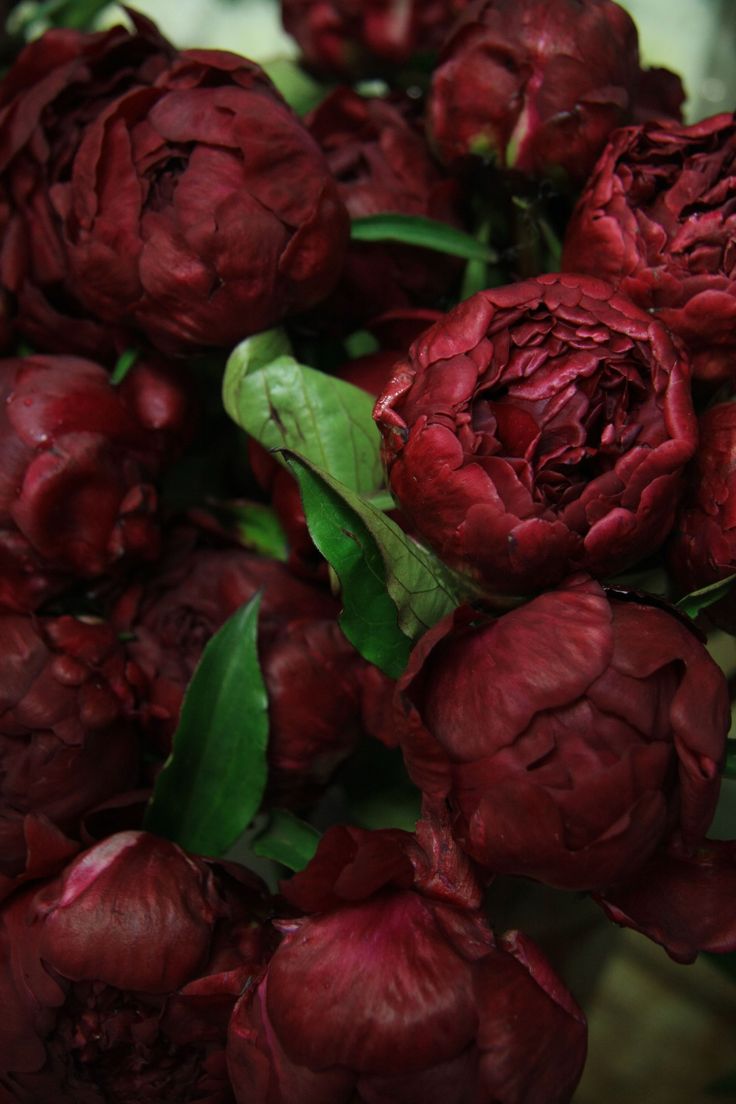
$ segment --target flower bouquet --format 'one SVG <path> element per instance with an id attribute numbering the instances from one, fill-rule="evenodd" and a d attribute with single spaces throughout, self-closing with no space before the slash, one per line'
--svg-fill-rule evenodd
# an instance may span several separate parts
<path id="1" fill-rule="evenodd" d="M 712 647 L 736 633 L 736 245 L 736 127 L 730 113 L 685 124 L 680 77 L 642 64 L 633 19 L 611 0 L 283 0 L 281 14 L 300 59 L 271 72 L 235 52 L 177 48 L 145 15 L 125 8 L 96 30 L 97 3 L 36 4 L 48 28 L 23 42 L 24 14 L 10 21 L 0 99 L 0 874 L 0 1102 L 34 1104 L 564 1104 L 572 1099 L 586 1060 L 584 993 L 539 916 L 533 937 L 506 916 L 500 897 L 540 885 L 658 944 L 678 963 L 736 952 L 736 841 L 709 836 L 724 772 L 732 771 L 729 680 Z"/>

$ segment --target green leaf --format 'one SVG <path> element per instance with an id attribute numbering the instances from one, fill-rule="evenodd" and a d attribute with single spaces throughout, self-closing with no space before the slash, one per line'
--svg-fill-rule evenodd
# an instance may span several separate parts
<path id="1" fill-rule="evenodd" d="M 416 543 L 379 509 L 346 486 L 293 452 L 286 452 L 287 463 L 299 482 L 308 526 L 314 543 L 336 572 L 341 585 L 343 606 L 341 625 L 344 633 L 364 657 L 395 678 L 403 673 L 413 641 L 454 608 L 470 593 L 472 585 L 457 577 L 431 552 Z"/>
<path id="2" fill-rule="evenodd" d="M 128 373 L 138 360 L 139 352 L 138 348 L 129 348 L 120 355 L 110 376 L 110 382 L 113 386 L 117 386 L 124 380 Z"/>
<path id="3" fill-rule="evenodd" d="M 159 774 L 145 820 L 146 829 L 167 838 L 196 853 L 217 856 L 225 852 L 249 824 L 261 802 L 267 779 L 268 699 L 257 655 L 258 614 L 261 597 L 260 593 L 236 612 L 207 644 L 186 693 L 171 755 Z"/>
<path id="4" fill-rule="evenodd" d="M 383 470 L 380 457 L 380 435 L 372 416 L 374 401 L 366 392 L 346 382 L 299 364 L 291 354 L 288 341 L 281 331 L 273 330 L 247 339 L 237 346 L 228 360 L 223 385 L 223 402 L 230 417 L 268 450 L 287 448 L 295 451 L 354 490 L 372 492 L 383 485 Z"/>
<path id="5" fill-rule="evenodd" d="M 65 27 L 80 30 L 92 29 L 99 13 L 109 4 L 109 0 L 33 0 L 18 5 L 8 20 L 8 28 L 14 34 L 20 34 L 27 38 L 34 37 L 50 27 Z"/>
<path id="6" fill-rule="evenodd" d="M 736 580 L 736 573 L 727 578 L 699 589 L 682 598 L 676 603 L 676 607 L 692 618 L 696 617 L 700 612 L 721 599 L 727 594 Z"/>
<path id="7" fill-rule="evenodd" d="M 366 330 L 357 330 L 344 339 L 344 345 L 348 358 L 352 360 L 377 352 L 380 348 L 380 344 L 373 334 Z"/>
<path id="8" fill-rule="evenodd" d="M 468 234 L 442 222 L 417 216 L 400 215 L 387 213 L 369 216 L 353 220 L 351 227 L 351 236 L 353 240 L 367 242 L 392 241 L 421 247 L 471 260 L 478 260 L 493 264 L 498 258 L 496 252 L 488 246 Z"/>
<path id="9" fill-rule="evenodd" d="M 256 838 L 252 844 L 252 850 L 255 855 L 276 861 L 293 871 L 302 871 L 315 854 L 321 835 L 316 828 L 297 817 L 288 810 L 274 809 L 270 814 L 268 825 Z"/>
<path id="10" fill-rule="evenodd" d="M 288 559 L 288 541 L 278 516 L 270 506 L 260 503 L 239 501 L 219 501 L 208 505 L 211 511 L 229 532 L 234 533 L 243 546 L 257 553 L 284 562 Z"/>

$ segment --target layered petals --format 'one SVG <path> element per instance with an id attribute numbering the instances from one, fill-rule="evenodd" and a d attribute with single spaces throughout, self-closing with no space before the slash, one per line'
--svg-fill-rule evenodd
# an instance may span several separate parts
<path id="1" fill-rule="evenodd" d="M 611 138 L 585 188 L 566 231 L 562 266 L 569 271 L 593 273 L 608 280 L 682 339 L 691 354 L 694 377 L 712 384 L 734 379 L 736 301 L 734 233 L 734 207 L 736 132 L 732 116 L 721 114 L 687 127 L 659 121 L 623 130 Z"/>
<path id="2" fill-rule="evenodd" d="M 693 631 L 673 616 L 632 596 L 607 596 L 602 587 L 586 577 L 579 577 L 490 623 L 460 613 L 441 622 L 420 642 L 398 687 L 404 714 L 397 731 L 410 775 L 432 801 L 449 800 L 454 814 L 453 831 L 469 854 L 493 872 L 528 876 L 561 888 L 595 890 L 623 883 L 675 835 L 691 847 L 699 846 L 714 814 L 729 722 L 726 680 Z"/>
<path id="3" fill-rule="evenodd" d="M 379 399 L 373 412 L 383 436 L 390 486 L 413 527 L 449 564 L 474 576 L 496 591 L 527 594 L 558 582 L 574 567 L 599 575 L 621 571 L 658 547 L 672 526 L 681 491 L 683 469 L 696 448 L 697 428 L 688 386 L 688 367 L 663 327 L 603 283 L 590 277 L 554 274 L 479 293 L 463 302 L 415 341 Z"/>

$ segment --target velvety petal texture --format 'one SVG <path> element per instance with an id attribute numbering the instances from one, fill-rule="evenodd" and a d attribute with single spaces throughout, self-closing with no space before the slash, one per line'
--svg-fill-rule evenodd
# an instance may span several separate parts
<path id="1" fill-rule="evenodd" d="M 175 56 L 175 50 L 148 19 L 131 11 L 132 32 L 120 26 L 101 33 L 85 34 L 69 29 L 53 29 L 25 47 L 0 86 L 0 177 L 7 190 L 9 204 L 0 251 L 0 283 L 12 293 L 18 329 L 38 348 L 76 353 L 94 358 L 111 356 L 124 336 L 88 316 L 67 287 L 68 268 L 53 195 L 56 187 L 68 179 L 74 154 L 88 123 L 118 96 L 131 89 L 149 85 Z"/>
<path id="2" fill-rule="evenodd" d="M 422 821 L 415 837 L 397 830 L 370 832 L 344 826 L 327 831 L 310 866 L 281 888 L 288 899 L 313 914 L 279 924 L 285 935 L 260 984 L 244 994 L 235 1009 L 229 1031 L 228 1061 L 238 1104 L 520 1104 L 560 1104 L 569 1100 L 585 1059 L 585 1018 L 535 946 L 514 932 L 497 942 L 479 911 L 480 886 L 441 822 Z M 532 1066 L 520 1060 L 533 1031 L 537 1056 Z"/>
<path id="3" fill-rule="evenodd" d="M 87 127 L 76 152 L 69 181 L 56 189 L 53 202 L 62 221 L 70 289 L 90 313 L 111 323 L 136 325 L 159 347 L 169 352 L 191 352 L 203 346 L 233 346 L 242 338 L 278 323 L 285 315 L 305 310 L 329 294 L 339 274 L 348 235 L 347 215 L 319 149 L 260 68 L 250 61 L 222 51 L 185 51 L 149 88 L 135 89 L 111 104 Z"/>
<path id="4" fill-rule="evenodd" d="M 390 213 L 428 218 L 461 227 L 460 186 L 432 160 L 423 134 L 411 117 L 411 101 L 362 96 L 347 88 L 337 88 L 305 119 L 306 125 L 324 153 L 341 198 L 352 218 Z M 318 319 L 322 325 L 340 326 L 344 333 L 387 310 L 404 311 L 414 307 L 432 307 L 450 293 L 462 274 L 463 264 L 456 258 L 411 246 L 381 242 L 351 242 L 345 264 L 336 292 L 320 309 Z"/>
<path id="5" fill-rule="evenodd" d="M 131 561 L 156 558 L 160 549 L 155 482 L 165 458 L 170 461 L 186 436 L 190 418 L 186 387 L 166 366 L 152 361 L 134 367 L 122 387 L 114 387 L 103 367 L 77 357 L 37 355 L 0 361 L 0 606 L 21 611 L 36 608 L 44 599 L 80 578 L 89 578 L 113 571 Z"/>
<path id="6" fill-rule="evenodd" d="M 676 88 L 661 78 L 652 78 L 640 68 L 636 27 L 626 10 L 610 0 L 475 0 L 458 21 L 447 40 L 433 75 L 427 125 L 430 137 L 443 161 L 450 163 L 469 154 L 479 154 L 530 175 L 564 175 L 574 181 L 584 181 L 611 130 L 633 120 L 640 94 L 648 109 L 660 114 L 673 110 L 677 119 L 684 94 L 678 77 L 668 74 Z"/>
<path id="7" fill-rule="evenodd" d="M 51 873 L 59 858 L 67 858 L 74 849 L 63 833 L 79 836 L 80 821 L 93 807 L 138 783 L 139 769 L 138 740 L 132 717 L 136 703 L 137 675 L 110 626 L 66 616 L 37 618 L 18 614 L 0 614 L 0 873 L 12 880 L 0 888 L 0 897 L 12 884 L 13 878 L 26 872 Z"/>
<path id="8" fill-rule="evenodd" d="M 635 598 L 608 597 L 600 585 L 587 577 L 577 577 L 490 623 L 475 623 L 462 612 L 441 622 L 420 641 L 398 686 L 404 717 L 398 732 L 410 776 L 430 798 L 450 801 L 454 814 L 453 830 L 470 856 L 494 872 L 528 876 L 561 888 L 591 890 L 624 882 L 674 834 L 696 847 L 707 832 L 716 805 L 730 717 L 726 680 L 695 634 L 675 616 Z"/>
<path id="9" fill-rule="evenodd" d="M 629 298 L 657 318 L 682 339 L 691 354 L 695 378 L 712 383 L 733 381 L 736 350 L 736 266 L 734 194 L 736 187 L 736 128 L 731 114 L 721 114 L 686 127 L 659 121 L 620 131 L 610 139 L 581 197 L 566 231 L 562 266 L 569 271 L 593 273 L 611 281 Z"/>
<path id="10" fill-rule="evenodd" d="M 302 51 L 303 61 L 308 67 L 327 75 L 346 77 L 379 73 L 410 61 L 413 55 L 439 49 L 454 19 L 467 5 L 470 0 L 281 0 L 283 27 L 296 39 Z"/>
<path id="11" fill-rule="evenodd" d="M 450 564 L 481 579 L 493 590 L 526 595 L 560 580 L 574 567 L 599 575 L 618 572 L 656 549 L 672 526 L 682 486 L 682 472 L 696 447 L 697 425 L 690 396 L 687 365 L 663 326 L 593 277 L 551 274 L 479 293 L 459 305 L 415 342 L 376 404 L 374 415 L 383 435 L 390 485 L 413 529 Z"/>
<path id="12" fill-rule="evenodd" d="M 274 942 L 263 925 L 270 906 L 263 885 L 246 870 L 191 857 L 173 844 L 141 832 L 127 832 L 112 836 L 75 859 L 57 879 L 15 895 L 0 910 L 0 990 L 5 1014 L 0 1029 L 0 1077 L 18 1102 L 57 1101 L 62 1104 L 125 1104 L 134 1099 L 146 1104 L 231 1104 L 232 1096 L 224 1063 L 223 1045 L 230 1011 L 249 978 L 263 967 Z"/>

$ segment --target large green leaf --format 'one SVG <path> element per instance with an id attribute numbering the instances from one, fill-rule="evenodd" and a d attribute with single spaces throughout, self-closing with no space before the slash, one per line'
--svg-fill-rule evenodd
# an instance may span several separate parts
<path id="1" fill-rule="evenodd" d="M 293 871 L 300 871 L 308 864 L 316 851 L 321 835 L 315 827 L 297 817 L 287 809 L 273 809 L 270 814 L 267 826 L 252 843 L 252 850 L 255 855 L 276 861 Z"/>
<path id="2" fill-rule="evenodd" d="M 251 821 L 260 804 L 267 779 L 268 699 L 257 655 L 258 612 L 261 598 L 260 593 L 233 615 L 207 644 L 185 695 L 171 755 L 158 776 L 145 821 L 146 829 L 172 840 L 194 853 L 216 856 L 226 851 Z"/>
<path id="3" fill-rule="evenodd" d="M 341 584 L 343 607 L 341 625 L 346 635 L 362 655 L 393 677 L 398 677 L 404 669 L 413 642 L 471 593 L 472 585 L 449 571 L 435 555 L 415 542 L 379 509 L 325 472 L 318 469 L 301 456 L 286 452 L 287 463 L 299 482 L 308 526 L 315 545 L 332 566 Z"/>
<path id="4" fill-rule="evenodd" d="M 346 382 L 299 364 L 292 355 L 288 341 L 281 331 L 273 330 L 247 339 L 237 346 L 228 360 L 223 385 L 223 402 L 231 418 L 268 450 L 287 448 L 295 451 L 354 490 L 372 492 L 383 484 L 383 472 L 380 457 L 380 435 L 372 417 L 374 401 L 366 392 Z"/>
<path id="5" fill-rule="evenodd" d="M 489 246 L 466 233 L 442 222 L 422 217 L 386 213 L 357 218 L 351 223 L 351 236 L 353 240 L 365 242 L 390 241 L 417 246 L 470 260 L 478 260 L 493 264 L 498 258 L 497 253 Z"/>

